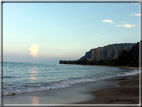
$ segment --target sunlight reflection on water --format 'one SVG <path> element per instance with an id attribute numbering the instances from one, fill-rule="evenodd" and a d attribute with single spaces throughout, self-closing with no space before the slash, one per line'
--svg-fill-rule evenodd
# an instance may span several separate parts
<path id="1" fill-rule="evenodd" d="M 38 69 L 35 67 L 33 67 L 29 73 L 30 73 L 30 78 L 29 79 L 31 83 L 36 83 L 34 82 L 38 79 L 34 76 L 36 76 L 38 72 L 36 70 Z"/>

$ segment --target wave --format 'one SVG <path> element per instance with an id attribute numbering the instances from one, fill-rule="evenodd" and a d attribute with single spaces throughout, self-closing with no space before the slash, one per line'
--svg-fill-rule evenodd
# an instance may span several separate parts
<path id="1" fill-rule="evenodd" d="M 73 79 L 71 80 L 63 81 L 51 83 L 46 85 L 47 84 L 43 84 L 39 86 L 37 85 L 28 85 L 16 87 L 3 87 L 3 95 L 7 95 L 5 96 L 10 95 L 19 94 L 33 92 L 48 90 L 63 88 L 68 87 L 72 85 L 84 82 L 90 82 L 95 80 L 93 79 Z"/>
<path id="2" fill-rule="evenodd" d="M 16 77 L 10 76 L 3 76 L 3 78 L 14 78 Z"/>
<path id="3" fill-rule="evenodd" d="M 43 83 L 36 85 L 37 84 L 31 85 L 18 86 L 14 87 L 15 86 L 9 87 L 11 86 L 7 87 L 3 87 L 3 95 L 5 96 L 19 94 L 34 92 L 42 91 L 47 90 L 57 89 L 62 88 L 68 87 L 73 85 L 76 84 L 87 82 L 90 82 L 97 81 L 97 80 L 109 78 L 119 76 L 135 75 L 139 74 L 139 71 L 137 70 L 132 70 L 131 72 L 127 72 L 115 75 L 107 76 L 99 76 L 92 78 L 80 79 L 82 78 L 78 79 L 73 79 L 61 81 L 50 83 Z"/>

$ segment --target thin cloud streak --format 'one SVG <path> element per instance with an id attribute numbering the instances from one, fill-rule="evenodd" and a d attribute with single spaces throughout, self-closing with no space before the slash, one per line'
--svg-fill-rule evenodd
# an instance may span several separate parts
<path id="1" fill-rule="evenodd" d="M 129 24 L 126 24 L 122 25 L 114 25 L 117 27 L 122 27 L 131 28 L 137 26 L 135 25 Z M 107 23 L 105 22 L 116 24 L 111 20 L 102 20 L 103 23 Z M 128 23 L 123 21 L 122 21 L 122 23 Z M 139 15 L 138 13 L 137 15 Z M 97 33 L 96 34 L 97 36 Z"/>
<path id="2" fill-rule="evenodd" d="M 125 24 L 124 27 L 131 28 L 137 26 L 135 25 L 129 24 Z"/>
<path id="3" fill-rule="evenodd" d="M 111 20 L 102 20 L 103 23 L 109 22 L 107 23 L 113 23 L 113 21 Z"/>
<path id="4" fill-rule="evenodd" d="M 117 27 L 122 27 L 131 28 L 137 26 L 135 25 L 130 24 L 127 24 L 123 25 L 114 25 Z"/>
<path id="5" fill-rule="evenodd" d="M 135 13 L 131 14 L 131 16 L 142 16 L 142 14 L 138 14 Z"/>
<path id="6" fill-rule="evenodd" d="M 120 27 L 124 25 L 115 25 L 116 27 Z"/>

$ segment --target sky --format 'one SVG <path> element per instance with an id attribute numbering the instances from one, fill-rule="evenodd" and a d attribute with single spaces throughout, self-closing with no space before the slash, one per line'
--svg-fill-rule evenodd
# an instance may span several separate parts
<path id="1" fill-rule="evenodd" d="M 76 60 L 84 56 L 86 52 L 90 50 L 98 47 L 102 47 L 106 45 L 117 43 L 135 43 L 139 42 L 140 38 L 140 5 L 137 3 L 3 3 L 3 61 L 20 62 L 54 62 L 58 63 L 60 59 L 65 60 Z"/>

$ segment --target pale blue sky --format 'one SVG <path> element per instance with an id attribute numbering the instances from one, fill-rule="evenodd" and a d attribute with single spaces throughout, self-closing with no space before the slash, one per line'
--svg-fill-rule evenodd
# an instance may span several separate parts
<path id="1" fill-rule="evenodd" d="M 4 61 L 29 61 L 27 62 L 34 61 L 47 62 L 54 61 L 58 62 L 59 59 L 78 59 L 84 55 L 88 51 L 93 48 L 95 48 L 115 43 L 135 43 L 139 41 L 139 22 L 140 24 L 139 17 L 140 12 L 139 9 L 139 4 L 129 3 L 3 3 L 3 45 Z M 31 57 L 29 49 L 33 44 L 37 44 L 39 50 L 37 54 L 39 58 Z"/>

